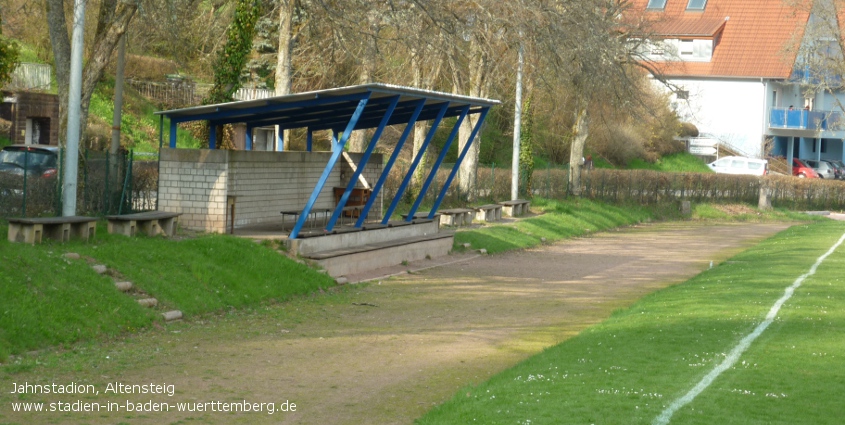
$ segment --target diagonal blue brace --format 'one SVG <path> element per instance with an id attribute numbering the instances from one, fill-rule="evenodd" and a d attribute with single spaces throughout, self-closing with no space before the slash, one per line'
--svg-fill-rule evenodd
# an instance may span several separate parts
<path id="1" fill-rule="evenodd" d="M 381 224 L 387 224 L 402 197 L 410 182 L 416 169 L 420 162 L 422 157 L 427 149 L 449 106 L 449 102 L 445 102 L 442 106 L 423 143 L 419 151 L 407 173 L 383 219 Z"/>
<path id="2" fill-rule="evenodd" d="M 436 211 L 439 207 L 449 188 L 463 161 L 485 120 L 490 107 L 484 107 L 481 112 L 477 122 L 473 129 L 467 142 L 464 147 L 438 196 L 429 214 L 428 218 L 433 218 Z"/>
<path id="3" fill-rule="evenodd" d="M 463 121 L 469 112 L 470 106 L 468 105 L 462 108 L 461 114 L 456 123 L 448 139 L 444 145 L 439 156 L 438 157 L 420 191 L 415 202 L 409 212 L 406 221 L 411 222 L 428 189 L 435 177 L 452 143 L 458 134 Z M 431 218 L 432 214 L 431 212 L 428 217 Z"/>
<path id="4" fill-rule="evenodd" d="M 290 239 L 295 239 L 298 235 L 305 223 L 312 208 L 323 188 L 332 170 L 343 151 L 343 147 L 347 141 L 361 116 L 372 92 L 368 92 L 368 96 L 358 102 L 359 104 L 351 118 L 336 149 L 334 149 L 332 155 L 329 160 L 308 201 L 306 204 L 289 236 Z"/>
<path id="5" fill-rule="evenodd" d="M 351 177 L 349 182 L 341 198 L 326 227 L 327 232 L 332 231 L 337 220 L 342 212 L 357 181 L 367 164 L 374 149 L 392 115 L 397 104 L 400 98 L 399 96 L 394 96 L 379 126 L 375 132 L 363 155 Z M 365 216 L 361 213 L 359 220 Z M 356 227 L 360 227 L 356 222 Z"/>
<path id="6" fill-rule="evenodd" d="M 404 145 L 412 131 L 421 112 L 425 104 L 425 98 L 418 101 L 414 111 L 397 143 L 396 147 L 384 167 L 379 179 L 373 188 L 370 197 L 366 203 L 355 225 L 359 229 L 363 224 L 389 175 Z M 384 216 L 389 218 L 389 215 Z"/>

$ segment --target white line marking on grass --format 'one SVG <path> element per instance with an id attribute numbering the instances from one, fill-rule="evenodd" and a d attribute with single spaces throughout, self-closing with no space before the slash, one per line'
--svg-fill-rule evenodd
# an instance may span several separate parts
<path id="1" fill-rule="evenodd" d="M 783 304 L 790 299 L 794 292 L 806 278 L 812 276 L 816 271 L 819 265 L 845 241 L 845 233 L 836 244 L 818 259 L 808 272 L 798 277 L 791 286 L 786 289 L 784 294 L 772 307 L 766 316 L 764 321 L 757 326 L 753 331 L 742 339 L 731 351 L 722 362 L 718 365 L 682 397 L 676 400 L 652 421 L 652 425 L 667 425 L 675 412 L 692 401 L 702 392 L 723 372 L 735 364 L 739 358 L 749 347 L 752 342 L 763 333 L 776 317 Z"/>

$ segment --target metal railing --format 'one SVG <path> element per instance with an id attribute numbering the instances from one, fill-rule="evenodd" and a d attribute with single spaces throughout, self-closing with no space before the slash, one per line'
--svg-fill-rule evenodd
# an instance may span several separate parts
<path id="1" fill-rule="evenodd" d="M 820 111 L 804 109 L 789 109 L 773 108 L 770 113 L 770 118 L 769 127 L 774 128 L 796 129 L 821 131 L 840 129 L 843 123 L 843 116 L 841 112 L 835 111 Z"/>

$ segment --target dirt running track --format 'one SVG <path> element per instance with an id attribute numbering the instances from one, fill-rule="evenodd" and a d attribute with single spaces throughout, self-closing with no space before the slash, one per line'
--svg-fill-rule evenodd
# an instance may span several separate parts
<path id="1" fill-rule="evenodd" d="M 738 224 L 720 225 L 673 223 L 628 228 L 515 253 L 483 257 L 367 284 L 347 286 L 347 290 L 250 314 L 236 314 L 202 323 L 186 323 L 110 346 L 110 360 L 82 368 L 81 372 L 60 372 L 49 378 L 53 382 L 92 382 L 100 388 L 115 380 L 127 383 L 164 382 L 175 385 L 177 395 L 153 400 L 176 401 L 246 400 L 250 402 L 295 402 L 296 412 L 265 414 L 196 413 L 96 414 L 89 416 L 49 416 L 55 423 L 72 418 L 92 423 L 174 423 L 375 424 L 408 424 L 467 384 L 477 383 L 548 346 L 564 340 L 650 292 L 684 280 L 783 229 L 787 224 Z M 26 416 L 8 416 L 7 406 L 0 406 L 0 421 L 26 421 Z M 22 373 L 17 380 L 42 378 Z M 131 398 L 145 402 L 150 396 Z"/>

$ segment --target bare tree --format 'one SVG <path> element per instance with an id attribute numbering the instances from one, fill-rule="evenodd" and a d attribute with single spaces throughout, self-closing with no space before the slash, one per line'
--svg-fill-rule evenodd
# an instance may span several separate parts
<path id="1" fill-rule="evenodd" d="M 94 40 L 89 44 L 88 54 L 83 71 L 82 82 L 82 92 L 80 110 L 80 131 L 85 132 L 91 97 L 107 66 L 114 50 L 120 39 L 124 34 L 137 9 L 137 3 L 114 0 L 103 0 L 100 4 Z M 68 24 L 62 0 L 45 0 L 50 38 L 52 43 L 60 105 L 60 134 L 64 134 L 67 123 L 67 110 L 71 44 L 68 35 Z"/>

